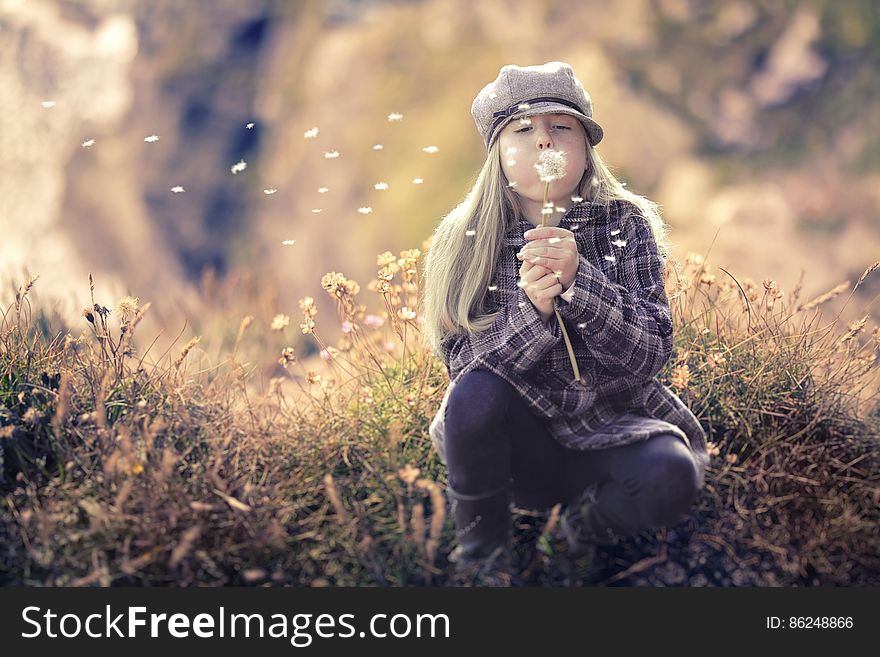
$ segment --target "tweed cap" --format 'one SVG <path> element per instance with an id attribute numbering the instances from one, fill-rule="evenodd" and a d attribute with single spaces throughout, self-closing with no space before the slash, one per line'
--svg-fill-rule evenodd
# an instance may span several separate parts
<path id="1" fill-rule="evenodd" d="M 582 121 L 592 146 L 598 144 L 603 136 L 603 128 L 592 119 L 592 105 L 591 98 L 575 75 L 570 65 L 558 60 L 541 65 L 521 67 L 516 65 L 506 65 L 501 68 L 496 79 L 484 87 L 477 95 L 472 103 L 471 112 L 478 130 L 488 149 L 501 130 L 512 120 L 540 114 L 561 113 L 572 115 Z"/>

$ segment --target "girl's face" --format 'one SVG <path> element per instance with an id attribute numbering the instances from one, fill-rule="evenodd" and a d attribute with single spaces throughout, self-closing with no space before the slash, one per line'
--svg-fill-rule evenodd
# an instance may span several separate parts
<path id="1" fill-rule="evenodd" d="M 539 206 L 543 203 L 545 182 L 541 181 L 535 166 L 542 151 L 551 149 L 564 152 L 566 162 L 565 177 L 549 182 L 548 199 L 566 204 L 575 192 L 587 166 L 586 133 L 581 121 L 567 114 L 542 114 L 531 116 L 524 120 L 515 119 L 504 127 L 499 136 L 499 144 L 502 169 L 513 189 L 527 204 L 537 202 Z"/>

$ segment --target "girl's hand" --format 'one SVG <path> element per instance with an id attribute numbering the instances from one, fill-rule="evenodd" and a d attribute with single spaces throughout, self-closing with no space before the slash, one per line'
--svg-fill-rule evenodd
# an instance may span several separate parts
<path id="1" fill-rule="evenodd" d="M 553 272 L 542 266 L 533 264 L 526 260 L 521 266 L 519 271 L 524 291 L 539 313 L 545 324 L 554 313 L 554 298 L 564 291 L 560 283 Z"/>
<path id="2" fill-rule="evenodd" d="M 579 264 L 579 254 L 573 232 L 559 227 L 537 227 L 524 232 L 527 242 L 517 256 L 521 261 L 539 265 L 558 275 L 563 291 L 569 288 L 574 283 Z"/>

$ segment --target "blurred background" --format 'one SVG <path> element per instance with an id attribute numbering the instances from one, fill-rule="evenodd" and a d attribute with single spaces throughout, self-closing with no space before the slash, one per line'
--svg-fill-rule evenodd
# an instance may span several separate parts
<path id="1" fill-rule="evenodd" d="M 109 306 L 126 293 L 153 304 L 149 321 L 176 334 L 185 320 L 196 329 L 206 311 L 201 285 L 231 275 L 251 281 L 239 290 L 271 290 L 260 321 L 282 312 L 299 319 L 298 299 L 312 295 L 325 315 L 336 313 L 319 280 L 334 270 L 360 282 L 371 313 L 381 308 L 381 298 L 363 289 L 377 272 L 376 255 L 421 247 L 439 220 L 468 190 L 486 152 L 469 114 L 472 97 L 508 63 L 527 65 L 559 60 L 570 63 L 594 100 L 594 115 L 606 132 L 599 151 L 629 189 L 661 203 L 678 258 L 697 252 L 738 277 L 773 278 L 787 295 L 804 273 L 802 302 L 860 274 L 880 256 L 880 97 L 880 4 L 867 0 L 785 2 L 781 1 L 597 0 L 584 1 L 466 0 L 378 1 L 182 0 L 0 0 L 0 271 L 4 306 L 28 273 L 41 276 L 34 293 L 74 321 L 89 301 L 88 273 L 95 275 L 96 299 Z M 880 293 L 876 275 L 861 285 L 842 316 L 851 321 Z M 228 316 L 234 332 L 241 316 Z"/>

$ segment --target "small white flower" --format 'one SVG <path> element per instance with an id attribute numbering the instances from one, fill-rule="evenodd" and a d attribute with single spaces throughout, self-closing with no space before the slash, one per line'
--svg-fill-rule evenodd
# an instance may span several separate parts
<path id="1" fill-rule="evenodd" d="M 319 187 L 317 191 L 322 194 L 326 193 L 330 190 L 326 187 Z"/>
<path id="2" fill-rule="evenodd" d="M 564 178 L 566 171 L 566 158 L 564 152 L 550 149 L 541 152 L 539 156 L 538 161 L 534 166 L 542 182 L 549 182 Z"/>
<path id="3" fill-rule="evenodd" d="M 423 179 L 419 177 L 417 177 L 412 180 L 413 185 L 414 184 L 415 184 L 419 185 L 424 183 Z"/>
<path id="4" fill-rule="evenodd" d="M 422 149 L 425 153 L 434 154 L 432 153 L 437 153 L 440 149 L 436 146 L 429 146 Z"/>
<path id="5" fill-rule="evenodd" d="M 144 138 L 144 142 L 146 142 L 150 143 L 155 142 L 159 140 L 159 136 L 154 134 L 155 135 L 151 135 Z"/>
<path id="6" fill-rule="evenodd" d="M 327 159 L 335 159 L 339 157 L 339 152 L 337 151 L 329 151 L 324 153 L 324 157 Z"/>
<path id="7" fill-rule="evenodd" d="M 370 207 L 360 207 L 359 209 L 358 207 L 358 212 L 362 214 L 368 214 L 372 213 L 372 208 Z"/>
<path id="8" fill-rule="evenodd" d="M 277 191 L 277 189 L 273 188 L 268 188 L 263 190 L 264 192 L 264 194 L 268 195 L 275 194 Z"/>
<path id="9" fill-rule="evenodd" d="M 282 241 L 282 245 L 287 246 L 292 246 L 295 244 L 296 240 L 292 239 L 290 239 Z"/>
<path id="10" fill-rule="evenodd" d="M 383 149 L 383 145 L 381 144 L 376 144 L 371 148 L 375 151 L 378 151 Z"/>
<path id="11" fill-rule="evenodd" d="M 387 116 L 389 122 L 398 122 L 402 120 L 403 119 L 403 115 L 398 113 L 392 113 Z"/>
<path id="12" fill-rule="evenodd" d="M 234 164 L 231 168 L 231 172 L 236 175 L 240 172 L 246 169 L 247 164 L 244 160 L 240 160 L 238 163 Z"/>
<path id="13" fill-rule="evenodd" d="M 315 138 L 318 134 L 319 131 L 317 127 L 314 127 L 304 132 L 304 138 L 309 138 L 307 139 Z"/>
<path id="14" fill-rule="evenodd" d="M 55 106 L 57 102 L 49 100 L 51 101 L 43 101 L 41 104 L 43 108 L 51 108 Z"/>
<path id="15" fill-rule="evenodd" d="M 93 139 L 89 139 L 81 144 L 82 148 L 87 148 L 93 146 L 95 142 L 95 140 Z"/>
<path id="16" fill-rule="evenodd" d="M 253 128 L 255 124 L 252 122 L 248 122 L 245 127 L 248 129 L 252 129 Z"/>
<path id="17" fill-rule="evenodd" d="M 374 185 L 374 189 L 379 190 L 387 190 L 389 186 L 388 185 L 387 183 L 383 182 L 379 182 Z"/>
<path id="18" fill-rule="evenodd" d="M 176 186 L 171 188 L 171 191 L 175 193 L 181 193 L 185 192 L 185 189 L 181 186 Z"/>

